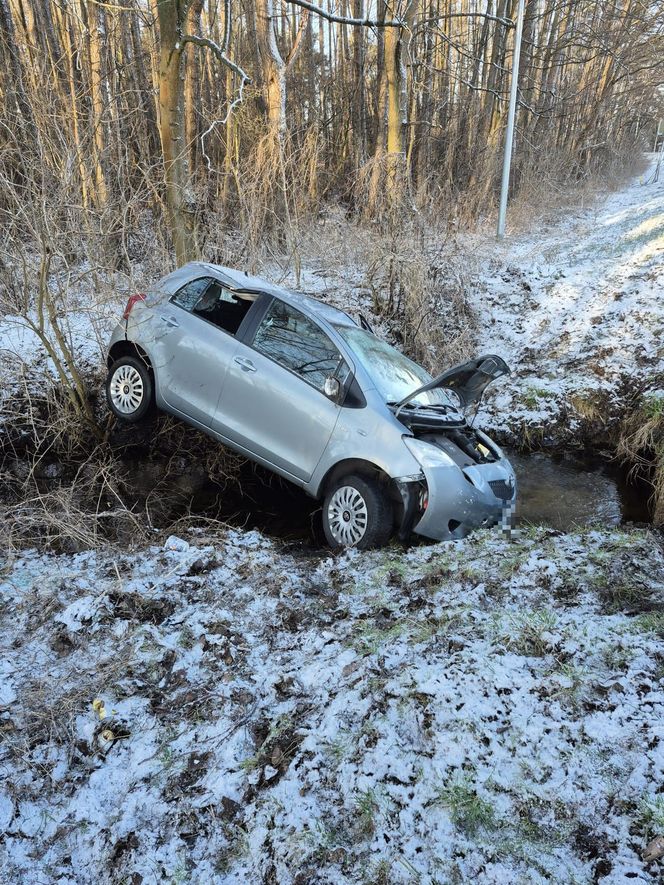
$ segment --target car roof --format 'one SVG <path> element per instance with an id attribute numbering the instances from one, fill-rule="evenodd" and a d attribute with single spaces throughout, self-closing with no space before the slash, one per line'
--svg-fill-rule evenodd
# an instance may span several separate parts
<path id="1" fill-rule="evenodd" d="M 241 292 L 264 292 L 282 300 L 333 325 L 357 325 L 347 313 L 333 306 L 304 294 L 292 291 L 272 283 L 264 279 L 233 268 L 204 262 L 190 262 L 175 271 L 162 280 L 160 284 L 169 294 L 173 293 L 188 281 L 204 274 L 211 274 L 222 280 L 231 290 Z"/>

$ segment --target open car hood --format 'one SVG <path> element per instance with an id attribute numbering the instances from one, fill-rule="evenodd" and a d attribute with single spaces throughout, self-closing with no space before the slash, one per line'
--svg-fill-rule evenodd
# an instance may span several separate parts
<path id="1" fill-rule="evenodd" d="M 480 400 L 487 386 L 496 379 L 510 373 L 510 369 L 502 358 L 496 355 L 487 354 L 447 370 L 426 384 L 413 391 L 397 405 L 396 414 L 406 405 L 421 393 L 438 388 L 447 388 L 453 391 L 458 395 L 463 407 L 471 406 Z"/>

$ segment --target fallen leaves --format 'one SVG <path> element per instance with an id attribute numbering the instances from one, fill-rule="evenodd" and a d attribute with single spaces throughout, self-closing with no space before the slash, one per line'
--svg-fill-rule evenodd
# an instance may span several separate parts
<path id="1" fill-rule="evenodd" d="M 92 702 L 91 706 L 93 711 L 96 713 L 100 720 L 103 720 L 107 715 L 107 714 L 103 700 L 99 698 L 95 698 Z"/>
<path id="2" fill-rule="evenodd" d="M 664 836 L 659 835 L 652 839 L 642 853 L 642 857 L 645 862 L 649 863 L 664 857 Z"/>

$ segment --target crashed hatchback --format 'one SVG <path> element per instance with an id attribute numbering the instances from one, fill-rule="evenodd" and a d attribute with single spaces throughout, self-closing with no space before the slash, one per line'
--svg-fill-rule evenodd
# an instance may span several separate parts
<path id="1" fill-rule="evenodd" d="M 461 538 L 473 528 L 497 524 L 514 504 L 516 486 L 514 470 L 497 445 L 466 421 L 462 410 L 478 402 L 488 384 L 510 371 L 500 356 L 486 355 L 433 377 L 420 367 L 340 310 L 312 298 L 286 290 L 236 270 L 205 263 L 190 263 L 165 277 L 146 295 L 132 295 L 110 341 L 106 390 L 109 407 L 118 418 L 130 422 L 141 420 L 154 405 L 172 414 L 297 485 L 322 502 L 323 529 L 331 548 L 383 546 L 394 534 L 405 540 L 413 533 L 437 540 Z"/>

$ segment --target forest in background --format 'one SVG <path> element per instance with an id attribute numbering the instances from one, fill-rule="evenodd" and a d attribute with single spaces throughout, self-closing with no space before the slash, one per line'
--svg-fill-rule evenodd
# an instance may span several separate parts
<path id="1" fill-rule="evenodd" d="M 246 260 L 267 244 L 288 250 L 292 236 L 327 204 L 340 203 L 351 217 L 400 224 L 416 209 L 436 225 L 470 225 L 489 216 L 494 208 L 502 156 L 515 31 L 516 0 L 323 0 L 321 5 L 299 0 L 0 0 L 0 214 L 9 256 L 17 242 L 53 254 L 81 248 L 73 244 L 87 234 L 97 245 L 87 252 L 120 264 L 131 260 L 135 233 L 167 219 L 165 249 L 175 249 L 177 263 L 204 254 L 215 259 L 223 231 L 232 231 L 237 260 Z M 562 184 L 621 169 L 653 141 L 664 100 L 664 4 L 632 0 L 598 3 L 587 0 L 527 0 L 519 72 L 520 87 L 512 191 L 534 188 L 536 202 Z"/>

